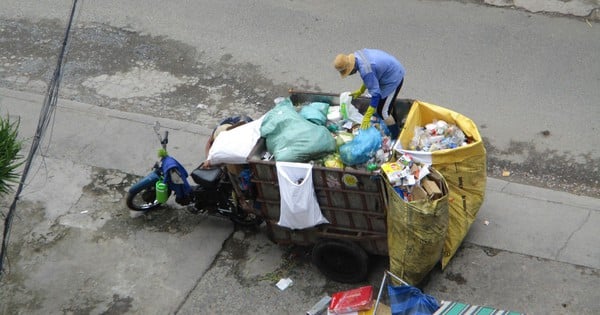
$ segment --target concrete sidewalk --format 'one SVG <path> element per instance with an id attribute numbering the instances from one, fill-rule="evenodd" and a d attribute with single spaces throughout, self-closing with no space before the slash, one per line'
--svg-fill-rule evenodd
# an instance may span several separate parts
<path id="1" fill-rule="evenodd" d="M 212 127 L 116 111 L 90 105 L 61 100 L 41 151 L 45 159 L 39 157 L 20 202 L 11 237 L 10 272 L 3 280 L 0 300 L 9 301 L 0 311 L 16 311 L 31 314 L 51 314 L 86 310 L 90 313 L 102 313 L 121 305 L 120 313 L 136 314 L 201 313 L 207 309 L 201 298 L 207 289 L 202 287 L 202 279 L 210 274 L 211 265 L 233 230 L 229 222 L 217 219 L 192 217 L 182 212 L 152 215 L 140 220 L 128 218 L 122 199 L 127 188 L 135 179 L 132 175 L 144 176 L 153 164 L 159 144 L 152 128 L 157 121 L 170 133 L 169 152 L 190 169 L 203 160 L 203 145 Z M 600 258 L 600 200 L 489 178 L 484 203 L 461 249 L 446 270 L 433 276 L 426 290 L 437 298 L 484 304 L 531 313 L 570 313 L 589 314 L 600 313 L 598 301 Z M 0 115 L 21 120 L 20 136 L 29 140 L 36 128 L 43 96 L 0 89 Z M 309 296 L 296 297 L 297 305 L 267 305 L 256 313 L 274 314 L 283 308 L 287 314 L 299 314 L 317 301 L 324 284 Z M 274 266 L 263 263 L 253 273 L 269 274 Z M 271 259 L 281 259 L 273 251 Z M 236 288 L 223 288 L 227 293 Z M 23 149 L 30 149 L 27 141 Z M 457 280 L 459 274 L 465 282 Z"/>
<path id="2" fill-rule="evenodd" d="M 574 195 L 531 186 L 507 182 L 502 180 L 488 178 L 485 200 L 472 227 L 465 241 L 478 245 L 576 265 L 600 269 L 600 235 L 598 228 L 600 224 L 600 199 Z"/>
<path id="3" fill-rule="evenodd" d="M 196 166 L 204 157 L 204 145 L 213 127 L 196 125 L 169 119 L 113 110 L 102 107 L 60 99 L 55 110 L 55 120 L 48 130 L 46 136 L 50 143 L 45 153 L 49 157 L 64 159 L 90 166 L 114 169 L 138 175 L 145 175 L 156 160 L 156 151 L 161 147 L 153 128 L 158 121 L 161 127 L 161 135 L 165 130 L 169 130 L 169 152 L 187 167 Z M 18 92 L 0 88 L 0 113 L 4 115 L 9 114 L 12 119 L 20 119 L 19 135 L 26 140 L 34 136 L 43 102 L 43 96 L 29 93 Z M 29 150 L 30 142 L 26 142 L 22 149 Z"/>

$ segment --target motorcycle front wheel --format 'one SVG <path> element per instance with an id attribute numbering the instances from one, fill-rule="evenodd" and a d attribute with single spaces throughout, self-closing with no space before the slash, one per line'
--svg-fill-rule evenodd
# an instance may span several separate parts
<path id="1" fill-rule="evenodd" d="M 127 207 L 131 209 L 137 211 L 145 211 L 157 208 L 161 205 L 156 199 L 156 191 L 154 185 L 148 185 L 150 186 L 141 187 L 138 189 L 132 189 L 127 193 L 126 197 L 126 201 Z"/>

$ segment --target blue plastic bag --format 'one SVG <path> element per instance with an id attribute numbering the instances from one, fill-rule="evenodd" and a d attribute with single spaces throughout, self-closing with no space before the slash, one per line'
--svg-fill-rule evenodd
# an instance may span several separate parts
<path id="1" fill-rule="evenodd" d="M 370 127 L 365 130 L 360 130 L 358 134 L 353 139 L 353 140 L 342 145 L 339 150 L 340 156 L 343 163 L 350 166 L 366 163 L 370 158 L 374 156 L 381 147 L 382 143 L 382 137 L 380 131 L 374 127 Z"/>
<path id="2" fill-rule="evenodd" d="M 392 315 L 430 315 L 439 309 L 439 304 L 435 298 L 429 295 L 425 294 L 419 289 L 410 285 L 394 286 L 389 285 L 388 288 L 388 293 L 390 302 L 390 306 Z"/>

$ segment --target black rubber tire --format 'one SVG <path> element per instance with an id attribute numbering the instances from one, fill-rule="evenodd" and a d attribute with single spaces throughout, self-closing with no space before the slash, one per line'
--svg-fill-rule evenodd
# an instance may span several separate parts
<path id="1" fill-rule="evenodd" d="M 146 211 L 160 207 L 161 204 L 156 201 L 156 193 L 154 184 L 144 187 L 142 187 L 138 190 L 131 190 L 127 193 L 126 198 L 126 204 L 129 209 L 136 211 Z"/>
<path id="2" fill-rule="evenodd" d="M 328 278 L 335 281 L 343 283 L 357 283 L 362 281 L 367 278 L 368 272 L 369 258 L 367 253 L 358 245 L 352 242 L 348 241 L 329 239 L 319 240 L 313 248 L 312 253 L 312 262 L 319 270 L 323 274 Z"/>

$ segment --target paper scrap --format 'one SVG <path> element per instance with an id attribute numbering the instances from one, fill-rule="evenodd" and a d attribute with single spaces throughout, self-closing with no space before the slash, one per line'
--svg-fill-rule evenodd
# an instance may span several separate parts
<path id="1" fill-rule="evenodd" d="M 289 278 L 282 278 L 277 282 L 276 286 L 282 291 L 286 289 L 293 284 L 293 281 Z"/>
<path id="2" fill-rule="evenodd" d="M 419 181 L 426 177 L 429 173 L 430 175 L 430 169 L 431 164 L 423 164 L 420 168 L 419 172 L 419 176 L 417 180 Z"/>

